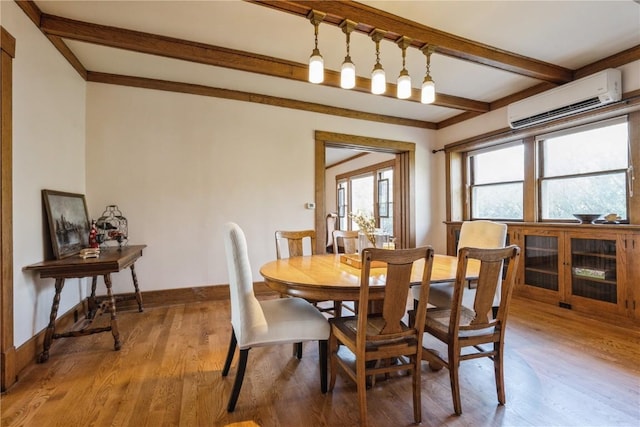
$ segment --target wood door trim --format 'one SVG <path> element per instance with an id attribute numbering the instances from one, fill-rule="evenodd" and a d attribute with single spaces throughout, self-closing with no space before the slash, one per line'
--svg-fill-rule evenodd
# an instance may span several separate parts
<path id="1" fill-rule="evenodd" d="M 5 28 L 0 27 L 0 78 L 1 82 L 0 119 L 0 201 L 2 207 L 0 218 L 0 345 L 0 387 L 3 392 L 16 381 L 16 354 L 13 337 L 14 333 L 13 306 L 13 238 L 12 215 L 13 210 L 12 199 L 12 61 L 15 56 L 15 39 Z"/>
<path id="2" fill-rule="evenodd" d="M 399 200 L 394 205 L 394 217 L 400 219 L 398 226 L 394 225 L 394 232 L 402 248 L 415 247 L 415 220 L 414 216 L 415 206 L 415 143 L 377 138 L 320 131 L 315 131 L 315 201 L 316 205 L 315 218 L 315 226 L 317 238 L 316 243 L 317 253 L 325 253 L 326 220 L 325 155 L 325 147 L 357 148 L 366 150 L 396 154 L 396 164 L 394 181 L 400 185 Z"/>

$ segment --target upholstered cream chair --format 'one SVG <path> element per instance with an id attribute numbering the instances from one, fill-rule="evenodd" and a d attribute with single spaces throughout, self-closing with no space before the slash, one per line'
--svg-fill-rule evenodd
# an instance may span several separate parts
<path id="1" fill-rule="evenodd" d="M 484 220 L 477 220 L 463 222 L 460 231 L 459 239 L 457 247 L 460 249 L 464 247 L 485 248 L 502 248 L 505 246 L 507 233 L 507 225 L 505 224 Z M 451 301 L 453 296 L 454 286 L 454 282 L 443 282 L 430 284 L 429 300 L 429 304 L 438 307 L 447 308 L 451 306 Z M 465 290 L 463 297 L 463 305 L 468 306 L 472 303 L 475 291 L 473 287 L 468 286 Z M 493 307 L 497 308 L 500 301 L 500 284 L 494 297 Z M 412 290 L 412 295 L 416 301 L 420 291 L 415 286 Z"/>
<path id="2" fill-rule="evenodd" d="M 227 407 L 227 412 L 233 412 L 240 392 L 247 363 L 249 350 L 254 347 L 283 344 L 299 343 L 305 341 L 319 341 L 319 350 L 321 385 L 321 392 L 327 392 L 327 341 L 331 330 L 326 319 L 313 305 L 301 298 L 284 298 L 259 301 L 254 294 L 252 272 L 247 250 L 245 235 L 236 223 L 226 223 L 224 239 L 230 286 L 232 334 L 222 376 L 227 376 L 233 359 L 236 347 L 239 347 L 240 355 L 236 376 Z"/>
<path id="3" fill-rule="evenodd" d="M 449 370 L 454 410 L 457 415 L 462 414 L 458 370 L 461 361 L 483 357 L 488 357 L 493 361 L 498 399 L 500 404 L 505 404 L 505 392 L 503 368 L 503 355 L 506 326 L 510 299 L 513 291 L 520 254 L 520 248 L 514 245 L 505 248 L 485 249 L 463 247 L 459 249 L 458 266 L 452 301 L 449 308 L 435 308 L 427 311 L 424 331 L 447 345 L 447 358 L 436 352 L 425 350 L 422 354 L 432 368 L 437 369 L 445 365 Z M 471 259 L 480 260 L 481 266 L 474 299 L 468 307 L 462 305 L 462 297 L 466 287 L 465 273 L 467 262 Z M 494 295 L 501 280 L 503 266 L 507 264 L 506 276 L 502 284 L 500 304 L 495 315 L 490 315 Z"/>

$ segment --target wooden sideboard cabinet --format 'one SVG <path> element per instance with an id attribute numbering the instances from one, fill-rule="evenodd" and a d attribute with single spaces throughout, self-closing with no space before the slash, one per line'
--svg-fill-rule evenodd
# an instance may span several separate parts
<path id="1" fill-rule="evenodd" d="M 515 293 L 518 296 L 556 305 L 608 320 L 629 320 L 640 322 L 640 226 L 599 224 L 587 225 L 576 224 L 518 223 L 508 223 L 508 243 L 520 245 L 522 253 Z M 447 223 L 448 248 L 449 254 L 455 254 L 460 223 Z"/>

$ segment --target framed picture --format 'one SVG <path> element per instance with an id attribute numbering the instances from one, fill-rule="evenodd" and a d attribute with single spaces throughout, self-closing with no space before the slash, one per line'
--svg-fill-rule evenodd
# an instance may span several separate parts
<path id="1" fill-rule="evenodd" d="M 48 221 L 53 252 L 56 259 L 61 259 L 76 254 L 82 249 L 88 247 L 88 238 L 90 226 L 88 216 L 88 212 L 84 195 L 50 190 L 42 190 L 43 201 Z"/>
<path id="2" fill-rule="evenodd" d="M 385 218 L 389 217 L 389 179 L 380 179 L 378 182 L 378 217 Z"/>

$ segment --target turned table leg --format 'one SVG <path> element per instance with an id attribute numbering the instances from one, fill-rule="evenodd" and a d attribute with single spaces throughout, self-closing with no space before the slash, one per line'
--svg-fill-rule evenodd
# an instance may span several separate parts
<path id="1" fill-rule="evenodd" d="M 65 279 L 61 278 L 57 278 L 55 282 L 55 293 L 51 310 L 50 317 L 50 321 L 46 330 L 45 335 L 43 347 L 43 351 L 40 355 L 38 361 L 40 363 L 46 362 L 49 358 L 49 349 L 50 349 L 55 331 L 55 321 L 57 316 L 57 312 L 59 307 L 60 299 L 61 292 L 63 288 Z"/>
<path id="2" fill-rule="evenodd" d="M 112 283 L 110 278 L 110 274 L 104 274 L 104 280 L 107 291 L 107 295 L 109 307 L 111 318 L 111 329 L 114 340 L 114 347 L 115 351 L 120 350 L 121 346 L 117 322 L 116 309 L 115 299 L 112 292 Z"/>
<path id="3" fill-rule="evenodd" d="M 141 291 L 140 293 L 137 277 L 134 266 L 134 264 L 133 263 L 130 267 L 134 286 L 135 292 L 135 297 L 138 304 L 139 310 L 139 312 L 143 312 L 142 300 Z"/>
<path id="4" fill-rule="evenodd" d="M 93 276 L 92 278 L 91 293 L 88 299 L 88 307 L 86 315 L 86 319 L 93 319 L 98 310 L 100 305 L 96 299 L 97 276 Z"/>

